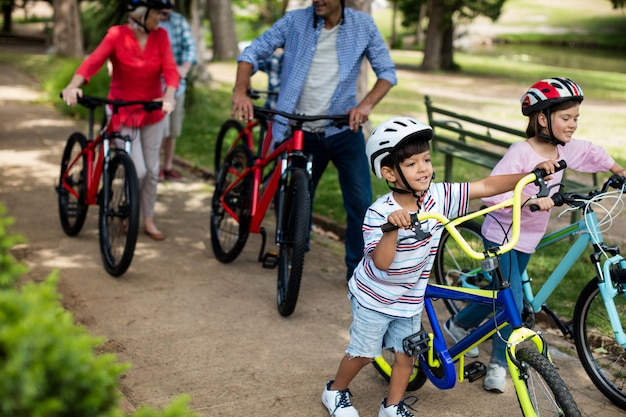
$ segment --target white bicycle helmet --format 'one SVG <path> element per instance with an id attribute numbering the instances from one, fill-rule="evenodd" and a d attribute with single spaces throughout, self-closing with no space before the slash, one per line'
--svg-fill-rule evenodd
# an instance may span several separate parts
<path id="1" fill-rule="evenodd" d="M 582 89 L 573 81 L 567 78 L 561 77 L 554 77 L 541 80 L 530 87 L 528 91 L 521 97 L 521 107 L 523 115 L 528 116 L 532 113 L 548 109 L 558 103 L 571 100 L 582 102 L 584 97 Z"/>
<path id="2" fill-rule="evenodd" d="M 379 179 L 382 178 L 381 167 L 381 161 L 395 148 L 408 141 L 413 140 L 424 141 L 429 142 L 432 138 L 433 132 L 431 127 L 412 118 L 408 117 L 395 117 L 385 121 L 378 126 L 372 133 L 366 144 L 366 152 L 371 170 Z"/>

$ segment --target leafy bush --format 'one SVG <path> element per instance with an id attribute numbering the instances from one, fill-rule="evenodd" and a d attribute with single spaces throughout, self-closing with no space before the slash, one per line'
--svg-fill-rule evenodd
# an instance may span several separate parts
<path id="1" fill-rule="evenodd" d="M 9 252 L 11 248 L 20 238 L 7 235 L 5 228 L 13 222 L 4 216 L 4 208 L 0 206 L 0 293 L 0 416 L 18 417 L 122 417 L 118 387 L 119 377 L 130 365 L 118 363 L 115 355 L 111 353 L 96 355 L 94 350 L 104 340 L 90 335 L 85 328 L 75 325 L 72 314 L 62 308 L 56 286 L 58 275 L 55 271 L 42 283 L 28 282 L 19 287 L 14 284 L 26 268 L 16 262 Z M 193 416 L 186 407 L 190 396 L 179 396 L 164 411 L 157 411 L 149 407 L 143 407 L 135 413 L 134 417 L 160 417 Z"/>

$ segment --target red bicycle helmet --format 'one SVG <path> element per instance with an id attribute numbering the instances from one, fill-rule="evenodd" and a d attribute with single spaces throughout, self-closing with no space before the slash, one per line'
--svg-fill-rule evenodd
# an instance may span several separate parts
<path id="1" fill-rule="evenodd" d="M 521 98 L 521 106 L 523 115 L 528 116 L 533 113 L 547 109 L 558 103 L 569 100 L 574 100 L 582 103 L 584 97 L 582 89 L 573 81 L 567 78 L 561 77 L 554 77 L 541 80 L 533 85 Z"/>

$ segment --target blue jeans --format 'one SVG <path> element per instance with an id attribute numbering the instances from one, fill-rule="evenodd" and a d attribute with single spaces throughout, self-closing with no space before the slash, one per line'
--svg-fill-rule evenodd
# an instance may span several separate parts
<path id="1" fill-rule="evenodd" d="M 305 133 L 304 152 L 313 156 L 312 197 L 314 197 L 318 183 L 330 161 L 334 164 L 338 172 L 340 186 L 347 218 L 345 241 L 345 261 L 347 268 L 347 279 L 351 277 L 354 269 L 363 257 L 363 250 L 364 244 L 362 230 L 362 223 L 366 212 L 372 201 L 372 194 L 369 165 L 365 151 L 365 141 L 361 128 L 357 133 L 350 130 L 345 130 L 337 134 L 327 137 L 322 133 Z"/>
<path id="2" fill-rule="evenodd" d="M 500 256 L 500 263 L 503 274 L 508 277 L 517 308 L 520 315 L 523 308 L 523 300 L 522 275 L 529 261 L 531 255 L 514 250 L 512 250 Z M 479 304 L 470 304 L 458 313 L 454 319 L 455 324 L 466 329 L 470 329 L 478 326 L 493 310 L 491 305 Z M 512 330 L 511 326 L 508 325 L 500 331 L 502 338 L 496 333 L 492 337 L 492 347 L 491 362 L 507 368 L 506 355 L 506 342 L 501 339 L 507 340 L 511 334 Z M 497 244 L 484 240 L 485 248 L 496 245 Z"/>

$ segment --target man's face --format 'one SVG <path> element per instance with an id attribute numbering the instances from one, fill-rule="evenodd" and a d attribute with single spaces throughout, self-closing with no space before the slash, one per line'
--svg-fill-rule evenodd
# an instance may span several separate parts
<path id="1" fill-rule="evenodd" d="M 169 9 L 162 9 L 159 14 L 159 20 L 161 21 L 165 21 L 169 20 L 171 10 Z"/>
<path id="2" fill-rule="evenodd" d="M 341 13 L 341 0 L 313 0 L 312 3 L 315 9 L 315 13 L 320 17 L 325 18 Z"/>

